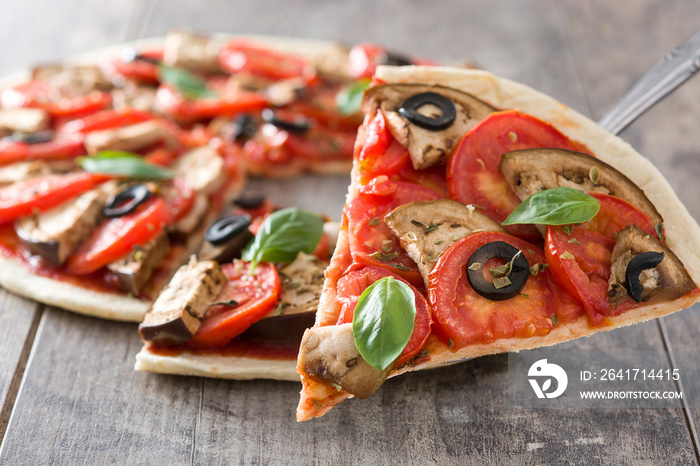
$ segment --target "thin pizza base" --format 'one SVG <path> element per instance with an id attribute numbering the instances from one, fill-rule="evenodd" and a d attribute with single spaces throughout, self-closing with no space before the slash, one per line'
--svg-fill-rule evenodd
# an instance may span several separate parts
<path id="1" fill-rule="evenodd" d="M 268 379 L 300 382 L 300 377 L 296 370 L 296 359 L 278 359 L 235 356 L 204 355 L 185 351 L 177 356 L 164 356 L 149 351 L 146 345 L 136 356 L 135 370 L 168 374 L 241 380 L 262 379 Z"/>
<path id="2" fill-rule="evenodd" d="M 414 67 L 378 67 L 375 78 L 385 83 L 437 84 L 467 92 L 500 109 L 517 109 L 549 122 L 571 139 L 584 143 L 596 156 L 624 173 L 642 189 L 665 219 L 664 223 L 667 240 L 696 283 L 700 282 L 700 236 L 700 228 L 680 201 L 670 185 L 654 165 L 621 139 L 609 133 L 594 122 L 552 98 L 521 84 L 478 70 L 467 70 L 439 67 Z M 434 336 L 429 337 L 426 347 L 430 355 L 411 366 L 405 366 L 390 376 L 395 376 L 405 372 L 432 368 L 484 355 L 543 347 L 660 317 L 691 306 L 700 299 L 700 293 L 694 291 L 672 302 L 644 306 L 610 318 L 611 326 L 591 328 L 585 316 L 575 322 L 557 327 L 544 337 L 500 339 L 488 344 L 475 344 L 453 351 Z M 321 416 L 350 395 L 302 377 L 303 386 L 297 416 L 299 421 Z M 334 325 L 342 309 L 336 301 L 336 281 L 327 278 L 316 318 L 316 326 Z M 353 199 L 358 193 L 357 173 L 353 173 L 348 199 Z M 347 244 L 347 230 L 340 230 L 339 244 Z M 330 266 L 342 261 L 334 256 Z"/>
<path id="3" fill-rule="evenodd" d="M 59 307 L 78 313 L 112 320 L 141 322 L 151 303 L 122 294 L 93 291 L 76 285 L 32 273 L 23 263 L 0 256 L 0 285 L 9 291 L 45 304 Z M 299 54 L 314 62 L 319 68 L 329 73 L 343 73 L 347 51 L 343 45 L 331 42 L 300 39 L 291 39 L 268 36 L 255 36 L 215 34 L 212 37 L 223 42 L 235 38 L 249 38 L 284 52 Z M 108 47 L 67 58 L 63 63 L 69 65 L 93 65 L 110 58 L 119 57 L 126 46 L 141 50 L 162 46 L 164 38 L 149 38 Z M 193 233 L 183 249 L 181 260 L 175 260 L 171 267 L 173 273 L 186 258 L 197 250 L 204 230 Z M 349 172 L 351 165 L 350 161 L 336 161 L 314 168 L 313 172 L 328 174 Z M 19 84 L 30 79 L 30 72 L 24 71 L 0 79 L 0 90 Z M 278 172 L 266 172 L 261 174 L 267 176 L 296 176 L 306 171 L 308 167 L 296 164 L 285 168 L 280 168 Z M 238 194 L 242 191 L 245 182 L 244 175 L 239 178 L 231 181 L 227 187 L 227 200 Z M 202 223 L 207 226 L 215 217 L 218 212 L 211 212 L 209 218 Z"/>

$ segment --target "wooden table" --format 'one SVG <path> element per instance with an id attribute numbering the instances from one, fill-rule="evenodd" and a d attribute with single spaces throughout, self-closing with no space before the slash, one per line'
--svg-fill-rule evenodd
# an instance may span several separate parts
<path id="1" fill-rule="evenodd" d="M 533 411 L 509 409 L 506 402 L 507 360 L 505 356 L 486 357 L 457 366 L 393 379 L 366 402 L 349 401 L 321 419 L 297 425 L 293 417 L 300 385 L 289 382 L 255 381 L 238 382 L 137 373 L 131 368 L 141 344 L 134 324 L 108 322 L 41 305 L 0 291 L 0 464 L 232 464 L 393 464 L 542 463 L 625 464 L 696 463 L 700 456 L 696 427 L 700 413 L 679 403 L 674 409 Z M 524 82 L 597 119 L 662 55 L 697 31 L 700 9 L 697 3 L 679 0 L 597 1 L 514 0 L 480 1 L 449 0 L 433 1 L 256 1 L 124 0 L 117 2 L 65 0 L 60 1 L 6 2 L 0 20 L 0 75 L 124 40 L 162 35 L 174 26 L 189 26 L 198 31 L 272 34 L 354 42 L 370 41 L 451 64 L 471 59 L 491 72 Z M 700 78 L 695 78 L 630 126 L 621 136 L 653 161 L 668 178 L 693 216 L 700 219 L 697 185 L 700 178 Z M 698 349 L 700 317 L 696 306 L 671 317 L 569 343 L 567 349 Z M 330 181 L 315 177 L 271 183 L 255 182 L 280 202 L 318 209 L 338 218 L 348 177 L 339 176 Z M 328 195 L 312 195 L 318 188 Z"/>

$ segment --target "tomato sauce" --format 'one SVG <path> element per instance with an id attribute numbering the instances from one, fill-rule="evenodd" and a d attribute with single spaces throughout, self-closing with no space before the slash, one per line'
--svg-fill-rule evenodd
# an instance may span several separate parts
<path id="1" fill-rule="evenodd" d="M 21 243 L 11 224 L 0 227 L 0 255 L 6 258 L 14 260 L 36 275 L 66 283 L 96 292 L 126 294 L 110 279 L 111 275 L 105 268 L 89 274 L 79 275 L 72 275 L 48 263 L 39 256 L 33 254 Z"/>
<path id="2" fill-rule="evenodd" d="M 242 357 L 270 360 L 296 360 L 299 348 L 299 343 L 284 343 L 249 340 L 245 339 L 243 335 L 235 338 L 225 345 L 221 347 L 198 349 L 186 348 L 182 345 L 170 346 L 149 346 L 148 351 L 153 354 L 166 357 L 175 357 L 181 355 L 185 350 L 191 354 L 205 356 Z"/>

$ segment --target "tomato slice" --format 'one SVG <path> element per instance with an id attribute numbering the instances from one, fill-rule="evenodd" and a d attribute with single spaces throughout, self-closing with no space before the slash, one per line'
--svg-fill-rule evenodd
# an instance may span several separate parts
<path id="1" fill-rule="evenodd" d="M 46 142 L 31 144 L 6 140 L 0 140 L 0 165 L 23 161 L 40 160 L 70 159 L 86 153 L 83 146 L 84 136 L 80 134 L 59 131 L 53 139 Z"/>
<path id="2" fill-rule="evenodd" d="M 466 133 L 448 161 L 447 180 L 450 198 L 466 204 L 473 204 L 483 207 L 486 214 L 500 223 L 522 202 L 510 188 L 498 168 L 503 154 L 511 151 L 529 148 L 541 148 L 548 147 L 566 149 L 581 152 L 580 146 L 570 140 L 551 125 L 515 109 L 493 113 Z M 514 225 L 506 227 L 511 233 L 531 242 L 539 242 L 541 236 L 532 225 Z"/>
<path id="3" fill-rule="evenodd" d="M 355 132 L 339 131 L 333 131 L 321 126 L 316 126 L 301 134 L 290 133 L 286 141 L 286 146 L 290 153 L 295 157 L 306 160 L 317 160 L 342 159 L 351 160 L 353 154 L 353 150 L 355 139 Z"/>
<path id="4" fill-rule="evenodd" d="M 220 116 L 233 116 L 239 113 L 259 110 L 267 106 L 266 98 L 262 94 L 251 92 L 228 93 L 218 98 L 208 98 L 189 100 L 166 85 L 161 85 L 157 91 L 156 98 L 164 112 L 180 121 L 192 121 L 201 119 L 214 118 Z"/>
<path id="5" fill-rule="evenodd" d="M 32 178 L 0 188 L 0 224 L 10 222 L 24 216 L 30 215 L 36 211 L 45 211 L 57 206 L 81 194 L 90 190 L 109 179 L 109 177 L 81 172 Z"/>
<path id="6" fill-rule="evenodd" d="M 337 325 L 352 322 L 355 308 L 360 297 L 366 288 L 382 278 L 390 276 L 407 284 L 413 292 L 415 297 L 416 313 L 413 332 L 410 339 L 394 366 L 398 367 L 407 362 L 419 352 L 423 346 L 430 333 L 431 319 L 431 312 L 426 299 L 418 290 L 399 276 L 384 268 L 368 266 L 348 273 L 341 277 L 337 285 L 338 294 L 336 299 L 344 306 Z"/>
<path id="7" fill-rule="evenodd" d="M 280 279 L 274 265 L 265 262 L 258 264 L 251 276 L 249 272 L 250 263 L 242 261 L 222 265 L 222 269 L 227 279 L 227 283 L 213 302 L 233 301 L 238 302 L 237 306 L 218 305 L 210 307 L 199 329 L 193 338 L 187 342 L 187 346 L 196 347 L 211 347 L 222 346 L 241 333 L 270 312 L 277 302 L 279 298 L 281 287 Z"/>
<path id="8" fill-rule="evenodd" d="M 230 73 L 246 73 L 268 79 L 275 80 L 280 80 L 303 76 L 309 77 L 309 68 L 305 60 L 291 54 L 282 53 L 270 50 L 247 41 L 234 40 L 223 46 L 219 52 L 219 63 L 224 70 Z"/>
<path id="9" fill-rule="evenodd" d="M 527 260 L 530 267 L 545 263 L 544 252 L 524 241 L 506 234 L 493 232 L 479 232 L 466 237 L 453 244 L 439 259 L 429 276 L 428 300 L 433 311 L 434 329 L 438 336 L 452 341 L 456 350 L 470 344 L 490 342 L 502 338 L 522 338 L 547 335 L 556 325 L 552 316 L 565 315 L 569 318 L 584 314 L 579 304 L 567 297 L 559 298 L 555 281 L 550 272 L 544 268 L 533 276 L 529 276 L 519 295 L 503 301 L 492 301 L 478 294 L 469 283 L 466 271 L 466 264 L 474 252 L 484 244 L 495 241 L 503 241 L 519 249 Z M 481 269 L 487 274 L 487 263 Z"/>
<path id="10" fill-rule="evenodd" d="M 68 258 L 65 268 L 70 273 L 79 275 L 93 272 L 108 264 L 117 260 L 129 253 L 134 246 L 142 245 L 154 238 L 173 220 L 171 209 L 162 198 L 156 197 L 144 202 L 136 211 L 121 217 L 108 219 L 95 229 L 86 240 L 81 243 L 73 254 Z"/>
<path id="11" fill-rule="evenodd" d="M 195 202 L 195 191 L 185 178 L 174 178 L 171 185 L 163 188 L 161 196 L 170 210 L 170 214 L 173 223 L 185 217 L 189 213 Z"/>
<path id="12" fill-rule="evenodd" d="M 606 317 L 618 314 L 639 305 L 629 298 L 612 307 L 607 298 L 608 282 L 611 272 L 611 254 L 616 242 L 615 235 L 626 226 L 634 224 L 649 234 L 655 236 L 654 227 L 648 215 L 622 199 L 603 194 L 591 193 L 600 203 L 599 213 L 591 220 L 583 224 L 566 227 L 556 226 L 548 226 L 545 240 L 547 261 L 558 282 L 574 297 L 584 305 L 589 321 L 593 325 L 603 325 L 607 323 Z"/>
<path id="13" fill-rule="evenodd" d="M 65 125 L 64 129 L 68 131 L 87 133 L 95 131 L 110 129 L 145 122 L 156 118 L 156 116 L 148 112 L 131 109 L 126 109 L 122 110 L 105 110 L 92 114 L 80 119 L 73 120 Z"/>
<path id="14" fill-rule="evenodd" d="M 366 127 L 365 138 L 357 155 L 362 179 L 368 181 L 372 178 L 381 175 L 391 176 L 396 174 L 406 167 L 410 165 L 410 157 L 407 149 L 400 145 L 393 137 L 387 128 L 384 114 L 380 109 Z"/>
<path id="15" fill-rule="evenodd" d="M 87 95 L 71 98 L 62 98 L 55 102 L 49 103 L 37 103 L 30 105 L 42 108 L 55 118 L 68 119 L 72 119 L 90 114 L 104 109 L 110 106 L 112 102 L 112 95 L 108 92 L 93 92 Z"/>
<path id="16" fill-rule="evenodd" d="M 135 58 L 129 61 L 125 61 L 121 59 L 116 59 L 109 62 L 105 63 L 104 67 L 108 73 L 121 75 L 127 78 L 150 84 L 157 84 L 159 80 L 159 73 L 158 66 L 154 61 L 162 61 L 163 55 L 163 50 L 153 50 L 149 51 L 140 52 L 139 55 L 150 60 L 146 60 Z"/>
<path id="17" fill-rule="evenodd" d="M 401 276 L 417 288 L 422 289 L 424 285 L 415 263 L 401 247 L 399 241 L 384 223 L 384 217 L 396 207 L 415 201 L 426 201 L 440 198 L 440 194 L 433 190 L 416 184 L 398 181 L 391 181 L 387 176 L 379 176 L 361 188 L 357 196 L 346 207 L 345 214 L 348 221 L 349 245 L 354 260 L 358 263 L 387 268 Z"/>

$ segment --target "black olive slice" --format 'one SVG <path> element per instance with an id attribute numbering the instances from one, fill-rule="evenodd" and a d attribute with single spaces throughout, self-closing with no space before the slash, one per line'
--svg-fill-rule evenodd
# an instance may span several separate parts
<path id="1" fill-rule="evenodd" d="M 233 215 L 222 218 L 214 222 L 206 231 L 203 238 L 208 242 L 216 246 L 225 244 L 233 238 L 246 231 L 251 224 L 252 220 L 251 216 L 247 214 L 243 214 L 239 215 Z"/>
<path id="2" fill-rule="evenodd" d="M 310 129 L 311 125 L 309 121 L 303 118 L 299 118 L 294 121 L 289 121 L 278 118 L 272 109 L 266 108 L 262 113 L 263 120 L 281 129 L 294 133 L 302 133 Z"/>
<path id="3" fill-rule="evenodd" d="M 265 200 L 265 196 L 241 196 L 233 201 L 233 204 L 241 208 L 246 209 L 251 209 L 256 208 L 262 205 Z"/>
<path id="4" fill-rule="evenodd" d="M 140 205 L 146 201 L 153 195 L 146 185 L 142 184 L 135 184 L 121 191 L 117 194 L 111 197 L 102 209 L 103 214 L 107 217 L 112 218 L 120 217 L 128 214 L 132 212 Z"/>
<path id="5" fill-rule="evenodd" d="M 437 131 L 445 129 L 452 125 L 456 117 L 456 109 L 454 104 L 451 100 L 444 96 L 434 92 L 423 92 L 412 96 L 406 99 L 401 105 L 398 110 L 399 114 L 418 126 L 430 130 Z M 429 104 L 433 105 L 439 108 L 441 115 L 432 117 L 424 115 L 417 111 L 422 107 Z"/>
<path id="6" fill-rule="evenodd" d="M 642 298 L 643 287 L 639 280 L 640 273 L 644 270 L 653 268 L 660 264 L 664 257 L 664 253 L 649 251 L 651 252 L 644 252 L 634 257 L 628 264 L 626 270 L 626 281 L 625 286 L 630 297 L 636 302 L 640 302 Z"/>
<path id="7" fill-rule="evenodd" d="M 257 126 L 254 120 L 250 115 L 246 114 L 239 114 L 232 122 L 232 137 L 234 141 L 238 141 L 250 139 L 254 135 L 257 130 Z"/>
<path id="8" fill-rule="evenodd" d="M 529 275 L 529 263 L 522 253 L 518 254 L 520 250 L 503 241 L 493 241 L 482 246 L 475 251 L 469 259 L 466 269 L 468 281 L 474 290 L 480 295 L 493 301 L 499 301 L 509 299 L 517 295 L 524 286 Z M 512 267 L 508 278 L 511 283 L 505 286 L 498 288 L 484 277 L 482 266 L 491 258 L 500 258 L 508 262 L 512 261 Z M 480 266 L 474 265 L 478 263 Z"/>
<path id="9" fill-rule="evenodd" d="M 8 139 L 14 142 L 20 142 L 28 144 L 35 144 L 48 142 L 54 139 L 55 133 L 53 130 L 46 130 L 37 132 L 33 133 L 28 133 L 14 132 Z"/>
<path id="10" fill-rule="evenodd" d="M 408 66 L 414 64 L 410 59 L 403 55 L 392 52 L 385 52 L 385 55 L 382 61 L 382 65 L 397 66 Z"/>

